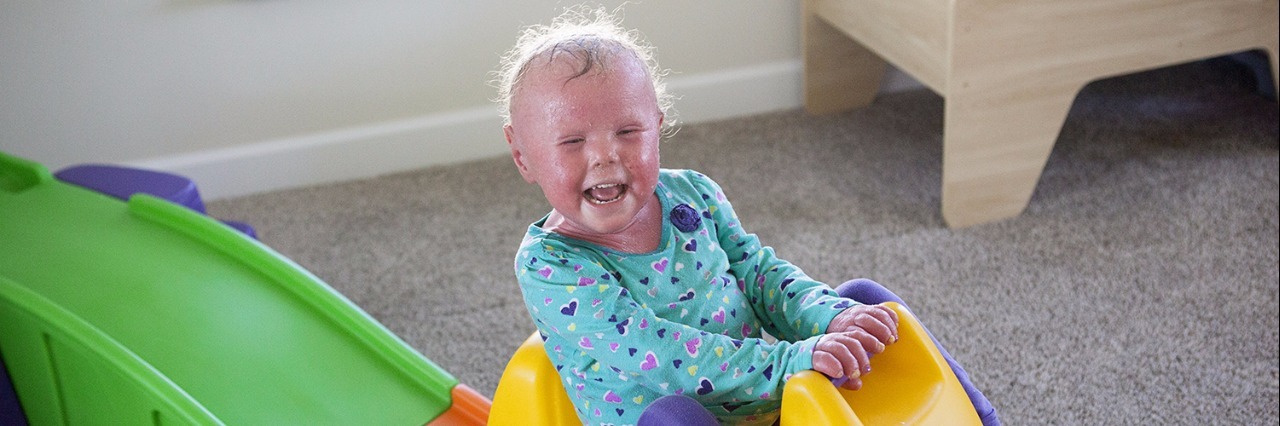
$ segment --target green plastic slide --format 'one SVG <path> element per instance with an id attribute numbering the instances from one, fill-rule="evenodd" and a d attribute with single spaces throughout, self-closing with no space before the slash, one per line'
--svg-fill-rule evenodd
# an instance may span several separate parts
<path id="1" fill-rule="evenodd" d="M 0 351 L 23 409 L 31 424 L 345 424 L 420 425 L 434 420 L 451 406 L 450 392 L 458 382 L 316 277 L 266 246 L 192 210 L 146 195 L 135 195 L 127 203 L 55 180 L 42 165 L 0 153 Z"/>

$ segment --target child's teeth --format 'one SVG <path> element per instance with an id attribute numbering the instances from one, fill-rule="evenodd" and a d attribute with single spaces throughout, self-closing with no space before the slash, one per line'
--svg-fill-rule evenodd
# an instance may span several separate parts
<path id="1" fill-rule="evenodd" d="M 606 184 L 593 187 L 587 191 L 588 198 L 594 203 L 599 204 L 605 204 L 617 200 L 624 192 L 625 186 L 620 184 Z"/>

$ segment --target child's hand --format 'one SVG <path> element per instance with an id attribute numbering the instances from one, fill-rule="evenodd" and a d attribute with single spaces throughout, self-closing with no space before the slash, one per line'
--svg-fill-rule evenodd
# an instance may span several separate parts
<path id="1" fill-rule="evenodd" d="M 844 310 L 834 318 L 828 326 L 827 333 L 845 333 L 863 330 L 881 344 L 879 345 L 869 341 L 863 342 L 867 350 L 879 353 L 883 350 L 883 346 L 897 341 L 898 316 L 894 310 L 883 304 L 874 305 L 857 305 Z M 881 348 L 875 351 L 876 347 Z"/>
<path id="2" fill-rule="evenodd" d="M 862 383 L 860 379 L 862 375 L 870 372 L 869 355 L 863 344 L 863 339 L 854 336 L 855 332 L 847 333 L 833 333 L 824 335 L 814 347 L 812 362 L 813 369 L 833 379 L 838 379 L 832 382 L 850 390 L 857 390 L 861 388 Z"/>
<path id="3" fill-rule="evenodd" d="M 835 379 L 846 379 L 841 386 L 847 389 L 854 390 L 860 389 L 862 384 L 860 377 L 870 372 L 870 356 L 883 352 L 885 345 L 896 341 L 898 320 L 896 312 L 884 305 L 858 305 L 841 312 L 829 325 L 827 335 L 820 339 L 814 350 L 813 361 L 814 369 Z"/>

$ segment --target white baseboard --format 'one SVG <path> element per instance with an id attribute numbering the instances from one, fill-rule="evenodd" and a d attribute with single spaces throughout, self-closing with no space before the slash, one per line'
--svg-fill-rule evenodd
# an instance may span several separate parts
<path id="1" fill-rule="evenodd" d="M 684 123 L 694 123 L 746 116 L 803 107 L 803 64 L 800 59 L 792 60 L 688 76 L 674 76 L 669 79 L 668 89 L 680 97 L 676 103 L 677 112 Z M 880 93 L 887 93 L 918 89 L 925 86 L 896 68 L 890 67 L 881 84 Z"/>
<path id="2" fill-rule="evenodd" d="M 191 178 L 197 183 L 204 199 L 211 200 L 277 190 L 359 179 L 436 165 L 449 164 L 502 155 L 509 152 L 501 128 L 501 121 L 493 105 L 485 106 L 326 132 L 219 149 L 131 162 L 129 166 L 172 172 Z"/>
<path id="3" fill-rule="evenodd" d="M 802 61 L 793 60 L 692 75 L 671 75 L 668 80 L 668 90 L 678 97 L 675 107 L 681 122 L 688 124 L 746 116 L 781 110 L 802 107 Z"/>
<path id="4" fill-rule="evenodd" d="M 364 178 L 427 167 L 505 155 L 509 152 L 502 134 L 500 120 L 493 105 L 487 105 L 412 118 L 218 149 L 130 162 L 130 166 L 171 172 L 186 176 L 198 183 L 203 197 L 208 200 Z M 676 106 L 681 122 L 688 124 L 745 116 L 800 107 L 803 101 L 801 93 L 802 65 L 799 59 L 687 76 L 675 75 L 668 79 L 669 90 L 679 96 Z M 891 71 L 881 91 L 906 90 L 920 85 L 899 72 Z"/>

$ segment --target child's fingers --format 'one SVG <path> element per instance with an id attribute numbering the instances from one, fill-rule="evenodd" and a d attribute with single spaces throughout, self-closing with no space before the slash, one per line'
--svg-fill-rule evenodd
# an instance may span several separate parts
<path id="1" fill-rule="evenodd" d="M 886 344 L 894 342 L 895 338 L 893 330 L 878 321 L 872 320 L 865 320 L 854 324 L 846 333 L 861 333 L 873 339 L 878 343 Z M 875 343 L 866 346 L 869 350 L 878 353 Z"/>
<path id="2" fill-rule="evenodd" d="M 868 315 L 874 318 L 887 329 L 887 335 L 878 335 L 885 343 L 891 343 L 897 341 L 897 335 L 898 319 L 897 314 L 894 310 L 883 304 L 873 305 L 868 310 Z"/>
<path id="3" fill-rule="evenodd" d="M 897 312 L 884 304 L 878 304 L 876 305 L 871 305 L 871 310 L 870 314 L 880 320 L 884 324 L 893 330 L 896 338 L 896 330 L 899 324 L 899 320 Z"/>
<path id="4" fill-rule="evenodd" d="M 843 377 L 843 368 L 840 362 L 834 355 L 827 351 L 815 349 L 813 356 L 813 369 L 831 378 L 839 378 Z"/>
<path id="5" fill-rule="evenodd" d="M 855 391 L 860 389 L 862 386 L 862 380 L 859 378 L 852 378 L 839 385 L 842 388 Z"/>
<path id="6" fill-rule="evenodd" d="M 887 348 L 881 338 L 861 328 L 856 328 L 853 330 L 842 334 L 844 334 L 858 341 L 862 350 L 864 350 L 869 356 L 881 353 Z M 863 373 L 869 372 L 869 363 L 865 362 L 862 365 Z"/>
<path id="7" fill-rule="evenodd" d="M 853 318 L 856 313 L 857 305 L 846 309 L 839 313 L 837 315 L 830 323 L 826 331 L 828 333 L 839 333 L 847 331 L 854 326 Z"/>
<path id="8" fill-rule="evenodd" d="M 889 319 L 895 330 L 899 324 L 899 320 L 898 313 L 894 310 L 883 304 L 879 304 L 878 307 L 884 311 L 888 315 Z"/>
<path id="9" fill-rule="evenodd" d="M 842 344 L 834 340 L 836 335 L 827 335 L 815 346 L 814 355 L 814 368 L 832 378 L 838 378 L 851 377 L 848 366 L 857 363 L 848 349 Z"/>
<path id="10" fill-rule="evenodd" d="M 814 369 L 833 378 L 847 377 L 851 379 L 859 377 L 862 373 L 862 366 L 867 365 L 867 356 L 858 340 L 845 334 L 827 334 L 815 346 L 813 358 Z"/>
<path id="11" fill-rule="evenodd" d="M 886 344 L 895 342 L 897 338 L 897 321 L 896 314 L 883 305 L 863 305 L 852 308 L 847 317 L 848 325 L 844 331 L 853 331 L 859 329 L 865 330 L 881 342 Z"/>
<path id="12" fill-rule="evenodd" d="M 842 362 L 845 376 L 851 378 L 857 378 L 870 371 L 869 353 L 865 350 L 864 341 L 873 341 L 870 336 L 865 334 L 858 336 L 853 333 L 840 333 L 838 334 L 830 335 L 830 342 L 839 345 L 834 351 L 837 356 Z"/>

